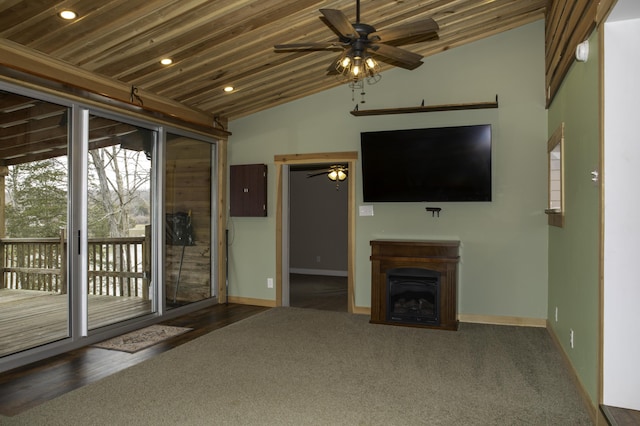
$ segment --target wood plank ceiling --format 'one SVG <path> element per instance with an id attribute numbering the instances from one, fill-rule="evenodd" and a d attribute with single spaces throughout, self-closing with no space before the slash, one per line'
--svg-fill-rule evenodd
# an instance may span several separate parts
<path id="1" fill-rule="evenodd" d="M 95 1 L 69 0 L 61 1 L 5 0 L 0 3 L 0 37 L 98 74 L 103 75 L 180 102 L 192 108 L 232 120 L 342 84 L 336 77 L 326 75 L 327 68 L 338 54 L 334 51 L 276 53 L 272 46 L 281 43 L 337 41 L 337 36 L 321 19 L 320 8 L 338 9 L 355 22 L 356 0 L 111 0 Z M 373 25 L 378 30 L 431 17 L 439 24 L 438 38 L 401 46 L 426 57 L 543 18 L 547 0 L 361 0 L 361 21 Z M 66 7 L 78 12 L 78 19 L 67 23 L 56 14 Z M 158 62 L 165 57 L 173 58 L 173 65 L 163 66 Z M 227 84 L 236 87 L 234 92 L 226 93 L 222 90 Z"/>

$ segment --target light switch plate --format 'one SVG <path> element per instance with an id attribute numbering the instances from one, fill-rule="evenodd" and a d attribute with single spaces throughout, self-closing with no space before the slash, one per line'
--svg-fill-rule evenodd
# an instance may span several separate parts
<path id="1" fill-rule="evenodd" d="M 362 205 L 360 206 L 359 207 L 359 216 L 374 216 L 374 212 L 373 207 L 372 205 Z"/>

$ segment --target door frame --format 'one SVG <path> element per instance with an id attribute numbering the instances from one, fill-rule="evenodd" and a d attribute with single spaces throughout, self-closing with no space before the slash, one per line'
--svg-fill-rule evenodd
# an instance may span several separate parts
<path id="1" fill-rule="evenodd" d="M 357 151 L 343 152 L 300 154 L 274 155 L 274 161 L 277 170 L 276 217 L 276 306 L 283 306 L 283 288 L 285 283 L 288 289 L 288 273 L 285 278 L 283 271 L 288 270 L 288 260 L 289 246 L 288 241 L 289 225 L 288 204 L 289 200 L 288 193 L 285 193 L 284 188 L 288 188 L 289 166 L 293 164 L 344 163 L 348 165 L 348 177 L 347 181 L 348 195 L 348 235 L 347 239 L 348 303 L 348 312 L 352 314 L 355 310 L 354 284 L 355 280 L 354 272 L 355 256 L 355 174 L 358 155 Z M 288 306 L 288 294 L 285 301 Z"/>
<path id="2" fill-rule="evenodd" d="M 627 56 L 638 37 L 638 24 L 640 13 L 637 3 L 631 0 L 612 2 L 604 12 L 598 36 L 600 84 L 600 161 L 599 168 L 602 178 L 600 201 L 600 300 L 598 403 L 628 410 L 638 410 L 634 384 L 640 376 L 640 370 L 630 354 L 637 353 L 640 347 L 636 339 L 630 340 L 620 325 L 637 322 L 638 315 L 635 309 L 629 307 L 638 291 L 624 285 L 625 279 L 634 275 L 634 266 L 626 262 L 629 251 L 634 249 L 639 232 L 626 217 L 625 211 L 640 202 L 640 197 L 632 190 L 630 194 L 620 195 L 623 190 L 619 184 L 634 176 L 638 161 L 627 163 L 629 156 L 623 150 L 635 132 L 629 112 L 633 110 L 635 96 L 639 91 L 633 80 L 633 74 L 626 71 L 638 67 L 638 59 Z"/>

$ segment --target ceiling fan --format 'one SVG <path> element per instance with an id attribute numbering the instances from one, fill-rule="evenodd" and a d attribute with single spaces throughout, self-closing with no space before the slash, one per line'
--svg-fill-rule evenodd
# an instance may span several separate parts
<path id="1" fill-rule="evenodd" d="M 307 174 L 307 178 L 310 178 L 319 176 L 326 175 L 328 179 L 336 183 L 336 190 L 339 190 L 339 183 L 347 178 L 348 169 L 347 165 L 340 164 L 336 164 L 324 169 L 314 171 Z"/>
<path id="2" fill-rule="evenodd" d="M 435 21 L 430 18 L 381 30 L 377 30 L 374 26 L 360 22 L 360 0 L 356 0 L 356 23 L 351 23 L 342 11 L 334 9 L 319 9 L 329 25 L 338 33 L 339 40 L 335 42 L 280 44 L 274 46 L 275 51 L 308 50 L 343 50 L 338 59 L 329 66 L 328 73 L 340 73 L 347 81 L 357 82 L 363 79 L 373 79 L 370 84 L 380 79 L 378 72 L 379 67 L 372 55 L 389 64 L 412 70 L 422 65 L 422 55 L 397 47 L 395 45 L 406 44 L 427 36 L 435 37 L 439 27 Z"/>
<path id="3" fill-rule="evenodd" d="M 330 180 L 335 181 L 344 181 L 347 177 L 348 167 L 343 165 L 333 165 L 325 169 L 321 170 L 310 173 L 307 174 L 307 178 L 315 177 L 317 176 L 326 175 Z"/>

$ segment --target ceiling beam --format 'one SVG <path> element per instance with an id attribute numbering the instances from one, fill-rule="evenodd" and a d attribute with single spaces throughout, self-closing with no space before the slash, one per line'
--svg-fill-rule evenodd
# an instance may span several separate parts
<path id="1" fill-rule="evenodd" d="M 206 127 L 214 135 L 227 137 L 228 134 L 212 127 L 214 115 L 184 105 L 180 103 L 140 89 L 137 93 L 144 105 L 140 105 L 131 95 L 132 87 L 122 82 L 92 73 L 5 39 L 0 39 L 0 65 L 9 68 L 59 83 L 71 88 L 81 89 L 112 100 L 135 106 L 144 111 L 154 112 L 189 123 Z"/>

